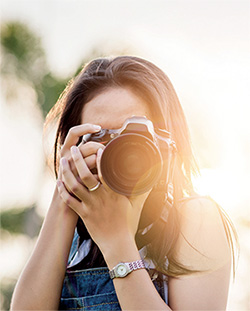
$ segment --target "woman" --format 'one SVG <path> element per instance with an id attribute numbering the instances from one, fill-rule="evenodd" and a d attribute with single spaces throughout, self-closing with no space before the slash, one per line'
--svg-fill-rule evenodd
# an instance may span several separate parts
<path id="1" fill-rule="evenodd" d="M 67 87 L 48 117 L 47 122 L 59 117 L 59 122 L 55 146 L 55 169 L 58 179 L 53 198 L 42 228 L 34 251 L 15 288 L 12 303 L 12 309 L 37 309 L 132 310 L 221 310 L 226 308 L 230 278 L 231 260 L 234 256 L 232 239 L 235 234 L 232 224 L 217 205 L 209 198 L 200 197 L 194 193 L 191 180 L 192 175 L 197 169 L 192 153 L 186 121 L 177 96 L 169 79 L 159 68 L 146 60 L 130 56 L 122 56 L 114 58 L 96 59 L 89 63 L 75 79 Z M 134 188 L 126 195 L 115 190 L 116 184 L 110 187 L 107 178 L 102 175 L 104 155 L 110 145 L 105 146 L 106 142 L 93 139 L 100 129 L 117 130 L 121 135 L 124 128 L 136 116 L 143 121 L 151 120 L 153 124 L 153 140 L 163 159 L 163 172 L 155 183 L 148 189 L 134 193 Z M 169 142 L 166 154 L 160 142 Z M 170 133 L 166 139 L 157 134 Z M 127 274 L 126 270 L 129 265 L 131 271 Z M 155 143 L 154 137 L 160 137 Z"/>

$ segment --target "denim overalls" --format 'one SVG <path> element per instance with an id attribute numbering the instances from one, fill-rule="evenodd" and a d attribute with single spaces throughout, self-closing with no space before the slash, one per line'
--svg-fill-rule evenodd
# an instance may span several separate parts
<path id="1" fill-rule="evenodd" d="M 100 268 L 94 268 L 82 270 L 72 271 L 67 270 L 64 281 L 59 309 L 60 310 L 121 310 L 112 280 L 109 275 L 109 271 L 107 267 L 102 267 Z M 153 273 L 155 271 L 152 263 L 144 259 L 144 252 L 143 248 L 140 252 L 141 256 L 145 261 L 145 265 L 157 290 L 160 295 L 166 303 L 168 298 L 167 291 L 167 280 L 165 276 L 159 273 Z M 69 264 L 73 258 L 77 256 L 78 235 L 76 231 L 74 237 L 72 244 L 69 257 Z"/>

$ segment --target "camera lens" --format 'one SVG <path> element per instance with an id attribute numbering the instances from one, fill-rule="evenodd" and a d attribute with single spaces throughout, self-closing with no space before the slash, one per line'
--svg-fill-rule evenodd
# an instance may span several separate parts
<path id="1" fill-rule="evenodd" d="M 152 188 L 159 178 L 162 170 L 162 158 L 159 150 L 152 141 L 143 135 L 132 133 L 124 134 L 110 141 L 104 150 L 101 160 L 101 172 L 104 180 L 109 187 L 120 194 L 127 195 L 138 195 L 146 192 Z"/>

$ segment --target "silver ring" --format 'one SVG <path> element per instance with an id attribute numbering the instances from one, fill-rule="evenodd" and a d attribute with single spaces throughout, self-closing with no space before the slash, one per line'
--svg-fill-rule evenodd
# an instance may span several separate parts
<path id="1" fill-rule="evenodd" d="M 99 181 L 96 186 L 93 187 L 88 189 L 90 192 L 94 191 L 98 189 L 101 183 Z"/>

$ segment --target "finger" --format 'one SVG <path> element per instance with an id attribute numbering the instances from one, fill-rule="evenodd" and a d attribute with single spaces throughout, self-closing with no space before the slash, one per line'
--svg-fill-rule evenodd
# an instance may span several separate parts
<path id="1" fill-rule="evenodd" d="M 70 157 L 67 157 L 70 168 L 75 177 L 77 177 L 78 173 L 77 175 L 77 170 L 75 166 L 74 162 L 71 156 L 71 152 L 70 155 Z"/>
<path id="2" fill-rule="evenodd" d="M 93 133 L 97 132 L 101 130 L 101 128 L 99 125 L 95 125 L 87 123 L 81 125 L 75 126 L 71 128 L 70 129 L 65 139 L 62 149 L 71 149 L 69 148 L 73 145 L 76 145 L 80 137 L 88 133 Z"/>
<path id="3" fill-rule="evenodd" d="M 71 149 L 72 157 L 74 161 L 75 165 L 76 168 L 81 180 L 88 189 L 94 188 L 98 183 L 98 181 L 90 171 L 84 160 L 80 151 L 78 147 L 74 146 L 72 146 Z"/>
<path id="4" fill-rule="evenodd" d="M 91 142 L 86 142 L 88 143 L 78 145 L 79 150 L 80 150 L 83 157 L 87 165 L 90 170 L 94 168 L 96 168 L 96 154 L 98 149 L 101 148 L 105 149 L 105 146 L 100 143 L 89 141 Z"/>
<path id="5" fill-rule="evenodd" d="M 97 158 L 96 154 L 92 154 L 92 155 L 85 157 L 83 157 L 85 162 L 86 162 L 87 167 L 91 170 L 91 169 L 96 168 L 96 156 Z M 74 175 L 77 177 L 78 175 L 77 169 L 76 169 L 74 161 L 72 157 L 72 156 L 68 157 L 65 158 L 67 158 L 69 162 L 70 168 Z"/>
<path id="6" fill-rule="evenodd" d="M 62 199 L 65 203 L 68 206 L 74 210 L 79 216 L 83 216 L 84 212 L 84 208 L 83 203 L 80 202 L 75 198 L 71 195 L 69 193 L 61 180 L 57 180 L 57 185 L 58 191 Z"/>
<path id="7" fill-rule="evenodd" d="M 91 141 L 90 141 L 83 144 L 78 145 L 79 149 L 81 152 L 84 158 L 85 158 L 93 154 L 96 154 L 98 149 L 100 148 L 104 149 L 106 147 L 102 144 L 97 142 Z"/>
<path id="8" fill-rule="evenodd" d="M 62 167 L 62 181 L 63 181 L 68 192 L 72 193 L 78 198 L 82 201 L 84 201 L 88 200 L 89 196 L 89 193 L 86 187 L 78 182 L 76 178 L 70 169 L 68 161 L 66 158 L 62 158 L 60 162 L 60 163 Z"/>
<path id="9" fill-rule="evenodd" d="M 89 156 L 85 158 L 84 157 L 84 162 L 85 160 L 86 164 L 90 170 L 94 168 L 96 168 L 96 158 L 97 158 L 96 154 L 93 154 Z"/>
<path id="10" fill-rule="evenodd" d="M 84 158 L 84 160 L 86 164 L 90 171 L 91 170 L 95 168 L 96 168 L 96 154 L 94 154 L 86 158 Z M 68 161 L 69 161 L 70 168 L 72 172 L 79 182 L 82 183 L 81 179 L 80 178 L 76 167 L 74 161 L 72 157 L 70 157 Z M 92 170 L 91 173 L 93 174 Z"/>
<path id="11" fill-rule="evenodd" d="M 70 168 L 70 169 L 75 177 L 77 181 L 85 187 L 80 178 L 77 171 L 76 167 L 75 167 L 73 159 L 70 157 L 68 160 Z M 60 164 L 58 174 L 58 179 L 62 180 L 63 179 L 62 174 L 62 167 Z"/>
<path id="12" fill-rule="evenodd" d="M 71 170 L 73 174 L 80 183 L 82 183 L 82 182 L 81 178 L 80 178 L 76 167 L 73 159 L 71 155 L 69 158 L 67 157 L 69 164 Z M 92 155 L 84 159 L 84 162 L 85 160 L 87 167 L 88 165 L 89 170 L 96 168 L 96 154 L 92 154 Z M 61 176 L 60 167 L 59 169 L 58 178 L 61 179 L 62 179 Z"/>

